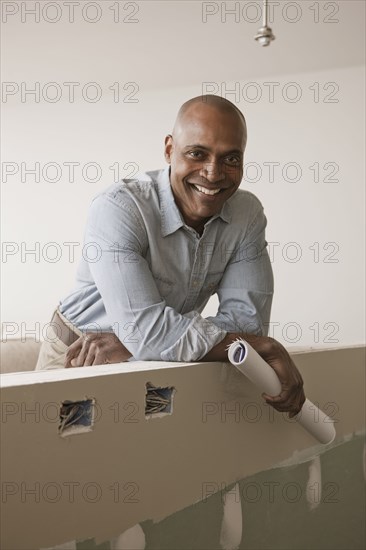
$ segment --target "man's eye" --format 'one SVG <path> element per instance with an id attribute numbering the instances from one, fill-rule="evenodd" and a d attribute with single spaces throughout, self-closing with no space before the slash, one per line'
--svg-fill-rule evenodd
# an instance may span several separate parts
<path id="1" fill-rule="evenodd" d="M 225 162 L 230 165 L 236 165 L 240 164 L 240 159 L 238 157 L 234 156 L 228 156 L 230 157 L 226 157 Z"/>
<path id="2" fill-rule="evenodd" d="M 187 154 L 193 158 L 198 159 L 202 158 L 203 154 L 201 151 L 191 151 Z"/>

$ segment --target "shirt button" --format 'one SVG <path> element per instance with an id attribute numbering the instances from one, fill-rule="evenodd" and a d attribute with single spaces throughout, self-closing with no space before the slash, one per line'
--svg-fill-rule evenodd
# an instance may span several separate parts
<path id="1" fill-rule="evenodd" d="M 192 286 L 195 287 L 197 287 L 198 283 L 197 281 L 194 281 Z"/>

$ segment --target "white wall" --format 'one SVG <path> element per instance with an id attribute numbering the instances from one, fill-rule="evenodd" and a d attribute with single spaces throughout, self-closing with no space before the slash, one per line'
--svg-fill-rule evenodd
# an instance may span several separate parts
<path id="1" fill-rule="evenodd" d="M 364 174 L 362 161 L 364 149 L 364 72 L 362 66 L 257 79 L 254 86 L 245 87 L 249 80 L 238 82 L 239 98 L 232 94 L 225 97 L 236 102 L 247 118 L 249 137 L 246 158 L 248 169 L 242 187 L 255 192 L 264 204 L 268 220 L 267 238 L 272 255 L 275 278 L 275 296 L 272 313 L 273 335 L 288 346 L 331 346 L 360 344 L 364 341 L 363 203 Z M 3 171 L 12 161 L 18 172 L 3 182 L 2 238 L 7 251 L 15 254 L 3 256 L 2 275 L 2 322 L 11 322 L 14 337 L 48 322 L 55 305 L 72 287 L 81 245 L 86 214 L 91 198 L 113 180 L 112 164 L 119 163 L 121 178 L 130 171 L 122 167 L 127 163 L 136 163 L 142 171 L 163 167 L 163 138 L 170 131 L 177 110 L 183 101 L 202 92 L 202 82 L 195 86 L 156 90 L 140 89 L 136 96 L 138 103 L 113 103 L 111 95 L 94 104 L 79 99 L 72 104 L 65 97 L 57 103 L 37 102 L 30 98 L 22 104 L 19 94 L 9 98 L 3 106 Z M 41 170 L 49 161 L 60 164 L 62 176 L 55 184 L 41 177 L 39 183 L 29 174 L 21 181 L 21 162 L 28 168 L 32 167 L 39 161 Z M 81 167 L 90 162 L 98 163 L 102 175 L 94 184 L 83 178 Z M 302 173 L 299 182 L 285 181 L 295 177 L 295 171 L 290 166 L 284 180 L 281 169 L 289 163 L 297 163 Z M 326 182 L 324 177 L 332 175 L 332 164 L 324 170 L 324 163 L 335 163 L 340 169 L 333 177 L 338 181 Z M 66 162 L 81 163 L 75 170 L 75 181 L 71 182 Z M 266 162 L 280 162 L 272 182 Z M 320 163 L 320 182 L 314 182 L 313 163 Z M 78 243 L 74 262 L 70 255 L 69 241 Z M 273 102 L 269 100 L 269 86 L 264 82 L 275 82 Z M 214 86 L 214 92 L 226 94 L 220 80 Z M 211 315 L 217 306 L 214 297 L 206 309 Z M 259 182 L 254 182 L 257 172 L 255 162 L 262 172 Z M 42 68 L 38 67 L 36 80 L 41 81 Z M 37 246 L 36 255 L 23 253 Z M 252 101 L 255 93 L 263 94 L 256 102 Z M 227 82 L 226 90 L 234 89 L 235 84 Z M 55 177 L 55 170 L 49 169 L 48 178 Z M 57 252 L 61 256 L 57 262 L 51 261 Z M 319 101 L 314 96 L 317 86 L 320 92 Z M 292 102 L 295 93 L 299 93 L 299 101 Z M 91 179 L 96 173 L 91 169 L 88 175 Z M 295 82 L 296 86 L 285 87 L 290 82 Z M 291 261 L 298 254 L 298 262 Z"/>

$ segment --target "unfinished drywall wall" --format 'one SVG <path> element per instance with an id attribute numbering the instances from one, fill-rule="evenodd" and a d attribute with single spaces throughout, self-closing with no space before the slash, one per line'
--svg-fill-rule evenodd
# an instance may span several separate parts
<path id="1" fill-rule="evenodd" d="M 295 464 L 303 457 L 321 447 L 302 428 L 264 404 L 256 389 L 228 363 L 173 364 L 149 362 L 126 364 L 30 374 L 7 374 L 2 377 L 1 459 L 2 475 L 2 549 L 17 550 L 51 547 L 68 541 L 94 539 L 97 543 L 116 537 L 127 529 L 147 520 L 158 521 L 204 498 L 208 482 L 212 484 L 213 493 L 246 477 L 273 467 L 286 459 Z M 307 396 L 336 421 L 337 437 L 333 446 L 343 442 L 345 436 L 364 430 L 364 348 L 348 349 L 297 354 L 295 360 L 304 378 Z M 91 430 L 60 437 L 60 405 L 65 401 L 94 400 L 95 408 Z M 161 418 L 145 418 L 146 382 L 158 387 L 174 388 L 173 412 Z"/>

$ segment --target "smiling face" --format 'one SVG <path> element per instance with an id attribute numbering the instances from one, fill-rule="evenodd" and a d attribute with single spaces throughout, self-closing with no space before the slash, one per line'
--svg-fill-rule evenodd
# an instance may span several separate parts
<path id="1" fill-rule="evenodd" d="M 170 178 L 173 195 L 187 225 L 201 232 L 206 221 L 215 214 L 219 213 L 224 203 L 239 187 L 243 174 L 243 158 L 246 141 L 246 130 L 244 120 L 234 107 L 230 107 L 204 103 L 201 101 L 191 104 L 176 121 L 172 136 L 167 136 L 165 142 L 165 158 L 171 166 Z"/>

